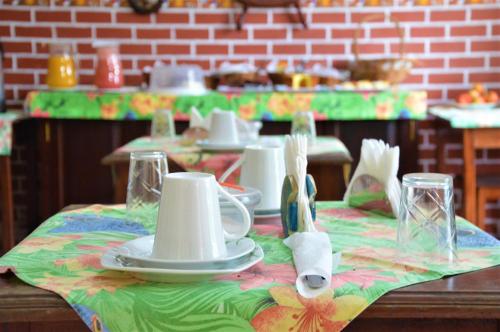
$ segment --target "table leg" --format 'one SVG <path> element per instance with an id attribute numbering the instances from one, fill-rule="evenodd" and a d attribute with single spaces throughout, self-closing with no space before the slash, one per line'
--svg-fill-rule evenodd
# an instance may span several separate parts
<path id="1" fill-rule="evenodd" d="M 471 222 L 475 224 L 477 223 L 476 218 L 476 207 L 477 203 L 476 201 L 477 197 L 476 192 L 477 191 L 476 184 L 475 150 L 474 149 L 474 129 L 465 129 L 463 132 L 463 159 L 464 165 L 463 169 L 464 173 L 464 190 L 463 194 L 464 210 L 464 217 Z"/>
<path id="2" fill-rule="evenodd" d="M 6 251 L 10 250 L 15 244 L 14 231 L 14 216 L 13 207 L 12 184 L 10 156 L 0 156 L 0 178 L 2 179 L 0 182 L 0 199 L 2 215 L 3 229 L 2 228 L 3 236 L 3 249 Z"/>

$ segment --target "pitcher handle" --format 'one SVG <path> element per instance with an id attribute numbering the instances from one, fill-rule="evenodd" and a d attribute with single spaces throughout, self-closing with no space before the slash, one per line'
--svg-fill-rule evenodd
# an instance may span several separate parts
<path id="1" fill-rule="evenodd" d="M 245 159 L 245 155 L 243 154 L 240 158 L 225 171 L 219 179 L 218 182 L 221 183 L 225 182 L 226 179 L 238 168 L 242 165 Z"/>
<path id="2" fill-rule="evenodd" d="M 224 228 L 224 238 L 227 240 L 237 240 L 244 237 L 249 231 L 251 226 L 251 222 L 249 213 L 246 207 L 236 198 L 223 189 L 221 185 L 217 183 L 219 193 L 230 202 L 235 205 L 242 215 L 243 219 L 243 223 L 239 232 L 237 233 L 229 233 Z"/>

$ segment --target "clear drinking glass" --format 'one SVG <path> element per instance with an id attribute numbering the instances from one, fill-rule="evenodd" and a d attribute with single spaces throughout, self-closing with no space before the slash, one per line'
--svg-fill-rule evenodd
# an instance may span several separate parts
<path id="1" fill-rule="evenodd" d="M 126 204 L 127 209 L 127 213 L 130 219 L 137 221 L 144 220 L 149 220 L 156 222 L 161 193 L 163 177 L 168 173 L 167 155 L 163 152 L 151 151 L 138 151 L 131 153 L 130 158 L 129 176 L 128 180 Z"/>
<path id="2" fill-rule="evenodd" d="M 156 110 L 154 114 L 152 119 L 151 132 L 151 137 L 156 139 L 161 138 L 175 138 L 175 127 L 172 112 L 169 110 Z"/>
<path id="3" fill-rule="evenodd" d="M 456 245 L 457 241 L 453 195 L 453 178 L 449 175 L 433 173 L 413 173 L 404 175 L 401 199 L 397 240 L 401 254 L 408 254 L 412 257 L 442 264 L 452 264 L 457 258 Z"/>
<path id="4" fill-rule="evenodd" d="M 291 133 L 292 135 L 299 134 L 307 136 L 309 144 L 314 144 L 316 139 L 316 127 L 314 118 L 312 112 L 295 112 L 292 121 L 292 126 Z"/>

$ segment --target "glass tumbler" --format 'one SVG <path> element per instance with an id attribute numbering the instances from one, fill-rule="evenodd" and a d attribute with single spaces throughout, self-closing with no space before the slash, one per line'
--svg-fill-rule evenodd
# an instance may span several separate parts
<path id="1" fill-rule="evenodd" d="M 433 173 L 412 173 L 403 176 L 403 181 L 397 239 L 400 252 L 403 256 L 407 254 L 414 258 L 440 264 L 453 264 L 457 257 L 456 245 L 457 241 L 453 195 L 453 179 L 450 175 Z"/>
<path id="2" fill-rule="evenodd" d="M 129 218 L 135 221 L 150 220 L 156 222 L 161 193 L 163 177 L 168 173 L 168 167 L 166 154 L 164 152 L 148 151 L 131 152 L 130 158 L 129 175 L 128 179 L 126 205 L 127 209 L 127 214 Z"/>
<path id="3" fill-rule="evenodd" d="M 312 112 L 296 112 L 293 117 L 292 121 L 292 125 L 291 134 L 294 135 L 299 134 L 307 136 L 309 145 L 314 144 L 316 139 L 316 127 L 314 118 Z"/>
<path id="4" fill-rule="evenodd" d="M 156 139 L 163 138 L 175 138 L 175 127 L 171 110 L 156 110 L 154 114 L 152 119 L 151 130 L 151 137 Z"/>

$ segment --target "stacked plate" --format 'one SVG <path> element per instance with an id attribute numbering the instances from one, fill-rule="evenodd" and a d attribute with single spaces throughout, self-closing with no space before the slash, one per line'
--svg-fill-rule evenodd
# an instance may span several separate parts
<path id="1" fill-rule="evenodd" d="M 162 282 L 179 283 L 186 283 L 212 279 L 214 276 L 228 274 L 237 273 L 247 269 L 259 262 L 263 259 L 264 255 L 262 248 L 249 238 L 243 238 L 238 240 L 226 242 L 227 252 L 227 256 L 211 260 L 168 260 L 155 258 L 151 256 L 154 242 L 154 235 L 150 235 L 132 240 L 125 243 L 108 251 L 102 256 L 101 261 L 102 266 L 107 269 L 127 272 L 140 279 Z"/>

